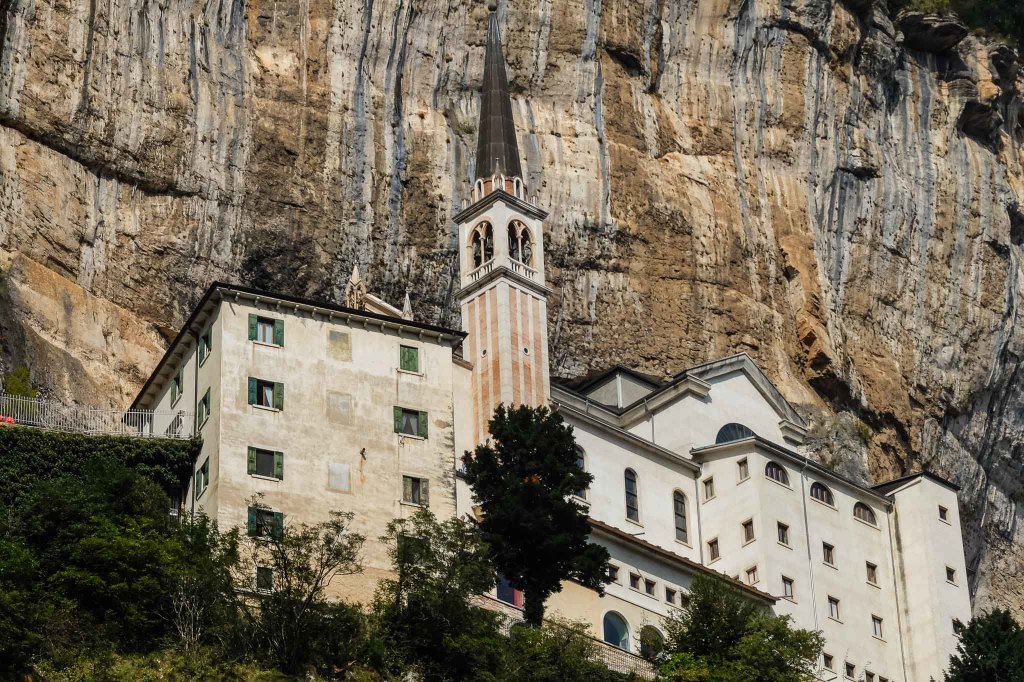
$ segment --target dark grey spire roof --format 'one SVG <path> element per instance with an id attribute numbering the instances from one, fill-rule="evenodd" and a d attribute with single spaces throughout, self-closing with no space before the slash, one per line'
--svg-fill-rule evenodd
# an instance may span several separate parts
<path id="1" fill-rule="evenodd" d="M 476 163 L 476 178 L 486 178 L 496 174 L 502 174 L 509 177 L 522 176 L 514 122 L 496 11 L 490 11 L 489 18 L 483 83 L 480 105 L 480 119 Z"/>

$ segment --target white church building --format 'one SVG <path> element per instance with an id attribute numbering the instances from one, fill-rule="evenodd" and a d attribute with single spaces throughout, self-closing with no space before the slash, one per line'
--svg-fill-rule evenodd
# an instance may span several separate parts
<path id="1" fill-rule="evenodd" d="M 323 521 L 334 510 L 355 512 L 355 530 L 367 536 L 364 574 L 338 585 L 340 595 L 366 602 L 391 565 L 378 539 L 388 522 L 427 506 L 441 518 L 474 514 L 472 494 L 458 474 L 462 454 L 487 438 L 487 422 L 497 404 L 548 405 L 574 427 L 581 464 L 595 479 L 578 501 L 590 511 L 592 539 L 610 549 L 614 579 L 603 596 L 570 582 L 549 601 L 549 612 L 589 623 L 594 637 L 626 652 L 640 653 L 640 633 L 656 636 L 666 614 L 684 605 L 695 575 L 724 576 L 746 595 L 827 638 L 818 678 L 872 682 L 926 682 L 940 679 L 956 644 L 953 621 L 971 618 L 956 486 L 926 472 L 865 488 L 813 462 L 803 449 L 806 422 L 752 360 L 744 353 L 690 368 L 666 381 L 618 366 L 578 382 L 557 382 L 549 377 L 543 210 L 524 184 L 496 15 L 490 14 L 473 199 L 454 217 L 459 233 L 461 331 L 415 322 L 408 303 L 401 311 L 369 293 L 355 272 L 342 305 L 217 283 L 210 286 L 131 407 L 194 414 L 203 447 L 183 506 L 210 514 L 224 527 L 242 526 L 257 534 L 276 524 Z M 501 581 L 490 601 L 514 614 L 522 598 Z M 170 419 L 152 426 L 157 433 L 181 427 Z M 271 590 L 274 576 L 264 570 L 258 579 Z M 257 494 L 270 512 L 249 506 Z"/>

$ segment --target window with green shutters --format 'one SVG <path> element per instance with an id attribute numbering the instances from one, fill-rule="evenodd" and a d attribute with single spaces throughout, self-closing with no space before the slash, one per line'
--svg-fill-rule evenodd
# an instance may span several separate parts
<path id="1" fill-rule="evenodd" d="M 409 476 L 403 476 L 403 502 L 410 504 L 420 505 L 425 507 L 429 506 L 429 483 L 428 479 Z"/>
<path id="2" fill-rule="evenodd" d="M 394 406 L 394 429 L 395 433 L 423 438 L 427 438 L 428 434 L 428 413 L 424 411 L 420 411 Z"/>
<path id="3" fill-rule="evenodd" d="M 257 591 L 269 593 L 273 591 L 273 568 L 260 566 L 256 568 L 256 587 Z"/>
<path id="4" fill-rule="evenodd" d="M 284 346 L 284 320 L 259 316 L 255 314 L 248 314 L 248 336 L 249 340 L 264 344 L 280 346 Z"/>
<path id="5" fill-rule="evenodd" d="M 283 452 L 260 448 L 249 447 L 247 457 L 247 474 L 283 480 Z"/>
<path id="6" fill-rule="evenodd" d="M 173 407 L 181 397 L 183 390 L 183 368 L 174 376 L 171 386 L 171 407 Z"/>
<path id="7" fill-rule="evenodd" d="M 209 484 L 209 458 L 207 458 L 203 464 L 195 473 L 194 498 L 197 499 L 202 496 Z"/>
<path id="8" fill-rule="evenodd" d="M 247 529 L 248 535 L 256 537 L 267 537 L 280 538 L 283 534 L 283 513 L 277 512 L 264 508 L 249 506 L 248 509 L 248 516 Z"/>
<path id="9" fill-rule="evenodd" d="M 400 345 L 400 369 L 404 371 L 416 373 L 420 373 L 420 367 L 419 348 L 410 346 Z"/>
<path id="10" fill-rule="evenodd" d="M 199 365 L 202 366 L 212 351 L 212 327 L 199 337 L 198 348 Z"/>
<path id="11" fill-rule="evenodd" d="M 202 428 L 202 427 L 210 416 L 211 406 L 210 389 L 208 388 L 203 397 L 198 403 L 196 417 L 197 428 Z"/>
<path id="12" fill-rule="evenodd" d="M 248 404 L 272 409 L 283 410 L 284 387 L 283 383 L 264 380 L 253 377 L 248 377 Z"/>

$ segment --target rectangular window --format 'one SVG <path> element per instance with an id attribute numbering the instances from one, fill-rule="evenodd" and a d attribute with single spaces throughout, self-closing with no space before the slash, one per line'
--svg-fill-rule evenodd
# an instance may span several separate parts
<path id="1" fill-rule="evenodd" d="M 656 588 L 656 582 L 652 580 L 646 579 L 644 581 L 644 586 L 645 592 L 649 595 L 654 596 Z"/>
<path id="2" fill-rule="evenodd" d="M 395 433 L 423 438 L 427 438 L 428 424 L 428 412 L 413 410 L 395 406 L 394 409 L 394 429 Z"/>
<path id="3" fill-rule="evenodd" d="M 248 318 L 249 330 L 249 340 L 264 344 L 280 346 L 284 346 L 284 320 L 258 316 L 254 314 L 249 314 Z"/>
<path id="4" fill-rule="evenodd" d="M 212 351 L 212 327 L 199 337 L 198 344 L 198 351 L 199 365 L 202 366 Z"/>
<path id="5" fill-rule="evenodd" d="M 613 565 L 609 565 L 608 570 L 608 577 L 612 583 L 619 583 L 619 568 Z"/>
<path id="6" fill-rule="evenodd" d="M 404 371 L 416 373 L 420 373 L 420 367 L 419 348 L 402 345 L 400 347 L 400 369 Z"/>
<path id="7" fill-rule="evenodd" d="M 202 427 L 210 416 L 211 403 L 210 390 L 208 387 L 203 397 L 199 402 L 197 408 L 196 421 L 199 429 Z"/>
<path id="8" fill-rule="evenodd" d="M 751 542 L 755 539 L 754 530 L 754 525 L 752 520 L 743 521 L 742 528 L 743 541 L 745 544 Z"/>
<path id="9" fill-rule="evenodd" d="M 665 601 L 670 604 L 676 604 L 677 598 L 677 594 L 675 590 L 670 588 L 665 587 Z"/>
<path id="10" fill-rule="evenodd" d="M 832 655 L 825 653 L 823 656 L 823 663 L 825 668 L 829 670 L 834 670 L 834 659 Z"/>
<path id="11" fill-rule="evenodd" d="M 640 589 L 641 579 L 641 575 L 634 573 L 630 573 L 629 580 L 630 588 L 638 590 Z"/>
<path id="12" fill-rule="evenodd" d="M 881 639 L 883 638 L 883 619 L 877 616 L 872 615 L 872 623 L 873 633 L 874 637 Z"/>
<path id="13" fill-rule="evenodd" d="M 946 580 L 951 583 L 955 584 L 956 580 L 956 573 L 955 569 L 947 566 L 945 569 L 946 573 Z"/>
<path id="14" fill-rule="evenodd" d="M 737 462 L 738 476 L 738 480 L 741 482 L 747 480 L 749 477 L 749 467 L 747 458 L 743 458 Z"/>
<path id="15" fill-rule="evenodd" d="M 839 601 L 836 597 L 828 596 L 829 617 L 838 621 L 840 618 Z"/>
<path id="16" fill-rule="evenodd" d="M 865 682 L 875 682 L 875 677 L 874 673 L 866 671 L 865 674 Z"/>
<path id="17" fill-rule="evenodd" d="M 758 582 L 758 571 L 757 566 L 753 566 L 746 570 L 746 579 L 748 584 L 753 585 Z"/>
<path id="18" fill-rule="evenodd" d="M 180 369 L 173 379 L 171 386 L 171 407 L 173 407 L 181 397 L 183 390 L 183 369 Z"/>
<path id="19" fill-rule="evenodd" d="M 427 507 L 429 506 L 429 483 L 428 479 L 408 476 L 403 476 L 403 495 L 402 500 L 407 503 Z"/>
<path id="20" fill-rule="evenodd" d="M 280 538 L 283 533 L 283 514 L 279 512 L 275 512 L 265 508 L 255 507 L 248 507 L 248 518 L 247 531 L 250 536 Z"/>
<path id="21" fill-rule="evenodd" d="M 948 509 L 943 506 L 939 506 L 938 509 L 939 515 L 939 519 L 943 521 L 948 521 Z"/>
<path id="22" fill-rule="evenodd" d="M 790 543 L 789 538 L 789 526 L 780 522 L 777 524 L 778 538 L 778 542 L 784 545 L 789 546 Z"/>
<path id="23" fill-rule="evenodd" d="M 711 561 L 717 560 L 720 556 L 719 545 L 717 538 L 712 540 L 708 541 L 708 545 L 709 555 Z"/>
<path id="24" fill-rule="evenodd" d="M 283 479 L 283 453 L 279 451 L 273 451 L 261 448 L 249 447 L 247 455 L 247 474 L 272 478 Z"/>
<path id="25" fill-rule="evenodd" d="M 845 663 L 845 675 L 847 678 L 854 679 L 855 677 L 855 665 L 850 663 Z"/>
<path id="26" fill-rule="evenodd" d="M 794 580 L 786 576 L 782 576 L 783 598 L 793 601 L 795 599 L 794 584 Z"/>
<path id="27" fill-rule="evenodd" d="M 196 500 L 203 495 L 209 484 L 209 458 L 207 458 L 201 467 L 195 472 L 195 491 L 194 496 Z"/>
<path id="28" fill-rule="evenodd" d="M 273 570 L 268 567 L 256 567 L 256 590 L 262 592 L 271 592 L 273 589 Z"/>
<path id="29" fill-rule="evenodd" d="M 715 495 L 715 491 L 714 482 L 713 478 L 709 478 L 703 481 L 704 496 L 704 500 L 708 500 L 712 499 Z"/>
<path id="30" fill-rule="evenodd" d="M 253 377 L 248 377 L 248 404 L 272 409 L 283 410 L 283 392 L 284 388 L 283 383 L 264 380 Z"/>
<path id="31" fill-rule="evenodd" d="M 831 566 L 835 566 L 835 555 L 834 546 L 827 543 L 823 543 L 823 561 L 827 564 Z"/>
<path id="32" fill-rule="evenodd" d="M 867 582 L 873 585 L 877 585 L 877 566 L 870 562 L 866 562 L 866 574 Z"/>

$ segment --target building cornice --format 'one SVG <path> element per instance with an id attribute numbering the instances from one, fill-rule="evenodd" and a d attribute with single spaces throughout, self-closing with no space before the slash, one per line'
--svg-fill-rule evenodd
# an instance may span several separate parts
<path id="1" fill-rule="evenodd" d="M 860 484 L 836 473 L 791 450 L 759 436 L 753 436 L 745 439 L 732 441 L 725 443 L 692 448 L 690 452 L 692 457 L 699 462 L 705 455 L 727 452 L 732 450 L 752 447 L 765 454 L 781 458 L 798 465 L 803 469 L 809 469 L 819 476 L 846 487 L 852 488 L 886 506 L 890 506 L 893 502 L 869 487 Z"/>
<path id="2" fill-rule="evenodd" d="M 562 402 L 552 395 L 552 402 L 556 411 L 563 413 L 597 427 L 604 431 L 646 451 L 658 457 L 680 465 L 695 473 L 699 473 L 700 466 L 684 456 L 662 447 L 622 429 L 615 425 L 586 412 L 573 405 Z"/>
<path id="3" fill-rule="evenodd" d="M 493 284 L 502 279 L 511 281 L 521 288 L 529 290 L 546 299 L 553 291 L 545 285 L 532 280 L 516 272 L 502 264 L 496 264 L 489 272 L 473 282 L 462 288 L 455 293 L 456 300 L 462 301 L 468 296 Z"/>
<path id="4" fill-rule="evenodd" d="M 668 561 L 685 570 L 721 580 L 744 593 L 770 605 L 776 602 L 777 598 L 772 595 L 757 589 L 725 574 L 714 570 L 704 565 L 648 542 L 620 529 L 590 517 L 588 521 L 592 531 L 599 536 L 603 536 L 620 541 L 645 554 Z"/>
<path id="5" fill-rule="evenodd" d="M 453 217 L 453 221 L 458 224 L 469 222 L 478 216 L 496 202 L 502 201 L 524 214 L 538 220 L 544 220 L 549 215 L 546 211 L 501 189 L 496 189 L 481 199 L 463 209 Z"/>

